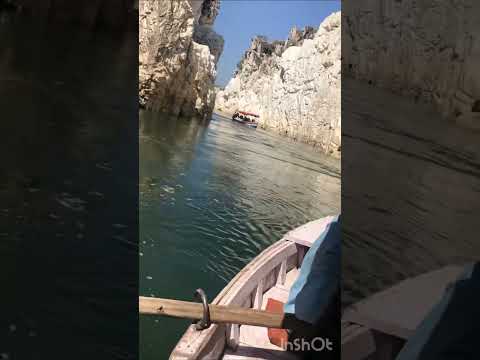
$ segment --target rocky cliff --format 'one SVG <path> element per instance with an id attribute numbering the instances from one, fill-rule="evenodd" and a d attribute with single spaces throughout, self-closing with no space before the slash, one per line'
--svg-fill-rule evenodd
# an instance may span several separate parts
<path id="1" fill-rule="evenodd" d="M 469 125 L 480 127 L 480 73 L 477 68 L 480 61 L 480 22 L 477 17 L 480 12 L 480 2 L 473 0 L 440 1 L 436 0 L 375 0 L 366 2 L 348 2 L 342 10 L 344 15 L 343 22 L 343 75 L 367 81 L 371 84 L 424 102 L 433 103 L 444 116 Z"/>
<path id="2" fill-rule="evenodd" d="M 139 5 L 139 99 L 140 105 L 152 110 L 165 112 L 178 116 L 196 116 L 207 119 L 213 110 L 215 96 L 214 83 L 216 75 L 216 65 L 223 48 L 223 38 L 212 30 L 212 26 L 219 10 L 220 0 L 140 0 Z"/>
<path id="3" fill-rule="evenodd" d="M 232 112 L 237 109 L 259 113 L 261 127 L 272 130 L 297 140 L 312 144 L 326 152 L 339 156 L 341 136 L 340 125 L 341 38 L 340 19 L 340 11 L 326 18 L 318 29 L 307 27 L 301 31 L 295 28 L 291 30 L 287 40 L 268 42 L 265 38 L 260 36 L 253 39 L 251 45 L 240 62 L 234 76 L 223 91 L 218 92 L 216 98 L 216 107 L 219 111 Z"/>

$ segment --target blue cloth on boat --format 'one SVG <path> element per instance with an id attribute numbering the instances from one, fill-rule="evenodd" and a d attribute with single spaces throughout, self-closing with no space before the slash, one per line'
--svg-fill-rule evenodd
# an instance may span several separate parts
<path id="1" fill-rule="evenodd" d="M 315 325 L 324 314 L 339 287 L 340 283 L 341 249 L 341 238 L 340 215 L 330 223 L 308 251 L 305 256 L 301 266 L 299 276 L 292 286 L 290 291 L 288 300 L 284 307 L 284 312 L 294 314 L 296 318 Z"/>
<path id="2" fill-rule="evenodd" d="M 452 285 L 447 288 L 443 297 L 434 307 L 410 338 L 395 360 L 476 360 L 480 359 L 480 347 L 478 343 L 480 332 L 480 262 L 466 266 L 464 273 Z"/>

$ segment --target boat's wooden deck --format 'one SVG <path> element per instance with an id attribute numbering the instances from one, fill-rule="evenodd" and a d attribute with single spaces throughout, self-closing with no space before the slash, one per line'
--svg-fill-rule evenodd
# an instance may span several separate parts
<path id="1" fill-rule="evenodd" d="M 268 329 L 264 327 L 260 327 L 244 325 L 240 327 L 239 347 L 234 351 L 228 348 L 224 355 L 224 360 L 269 359 L 290 360 L 299 359 L 295 354 L 288 352 L 277 346 L 270 343 L 267 333 Z M 262 310 L 266 308 L 268 298 L 274 299 L 285 303 L 288 298 L 289 291 L 294 282 L 297 278 L 299 273 L 299 269 L 294 268 L 286 274 L 286 280 L 284 285 L 276 285 L 263 294 Z"/>

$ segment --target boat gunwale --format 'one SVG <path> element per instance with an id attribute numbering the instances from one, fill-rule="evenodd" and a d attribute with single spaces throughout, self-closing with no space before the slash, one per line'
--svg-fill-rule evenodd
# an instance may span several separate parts
<path id="1" fill-rule="evenodd" d="M 401 342 L 406 342 L 413 335 L 427 315 L 441 299 L 450 283 L 456 281 L 463 272 L 465 265 L 448 265 L 401 281 L 389 287 L 351 305 L 346 308 L 341 318 L 341 333 L 342 359 L 351 360 L 367 359 L 378 351 L 382 351 L 381 347 L 395 347 L 399 352 L 403 344 L 399 346 Z M 429 282 L 436 278 L 442 280 L 439 288 L 433 293 L 426 291 L 422 296 L 431 295 L 427 297 L 429 304 L 420 312 L 416 312 L 417 322 L 413 328 L 408 328 L 391 320 L 385 320 L 374 318 L 368 308 L 375 300 L 380 299 L 391 308 L 396 298 L 395 294 L 411 292 L 422 283 Z M 398 316 L 406 311 L 398 311 Z M 364 357 L 359 357 L 360 352 Z M 380 339 L 378 334 L 383 335 Z"/>
<path id="2" fill-rule="evenodd" d="M 211 303 L 217 305 L 242 305 L 234 302 L 242 292 L 249 292 L 245 286 L 254 287 L 249 291 L 254 291 L 259 282 L 257 282 L 252 286 L 251 279 L 263 269 L 269 265 L 270 269 L 268 272 L 272 271 L 281 264 L 283 260 L 297 253 L 297 246 L 293 241 L 282 238 L 265 249 L 242 268 L 222 290 Z M 189 326 L 173 350 L 170 359 L 196 359 L 198 355 L 202 353 L 216 332 L 223 327 L 228 327 L 228 325 L 222 324 L 212 324 L 209 328 L 200 332 L 196 330 L 193 324 Z M 191 353 L 189 357 L 185 357 L 187 351 Z M 186 343 L 185 350 L 181 351 L 184 343 Z M 236 286 L 236 291 L 232 293 L 232 289 Z M 195 340 L 196 346 L 191 343 Z M 286 254 L 288 256 L 281 256 Z"/>

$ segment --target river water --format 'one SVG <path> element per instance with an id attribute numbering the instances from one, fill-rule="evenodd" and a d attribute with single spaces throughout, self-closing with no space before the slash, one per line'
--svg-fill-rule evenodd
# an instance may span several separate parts
<path id="1" fill-rule="evenodd" d="M 192 121 L 174 121 L 146 112 L 140 114 L 140 180 L 140 295 L 192 300 L 194 289 L 202 287 L 211 300 L 238 271 L 262 250 L 279 239 L 287 231 L 311 220 L 338 213 L 340 208 L 340 161 L 315 152 L 311 147 L 259 130 L 250 129 L 215 114 L 208 126 Z M 165 359 L 188 325 L 187 321 L 161 318 L 157 319 L 142 317 L 140 323 L 141 359 Z"/>
<path id="2" fill-rule="evenodd" d="M 0 242 L 2 298 L 2 311 L 0 315 L 0 357 L 5 359 L 64 358 L 74 359 L 111 358 L 134 359 L 138 352 L 137 280 L 138 276 L 138 191 L 137 187 L 138 159 L 138 39 L 137 32 L 88 31 L 74 26 L 58 26 L 27 17 L 10 18 L 0 14 Z"/>
<path id="3" fill-rule="evenodd" d="M 347 305 L 407 278 L 451 264 L 463 264 L 467 262 L 480 260 L 480 243 L 478 239 L 478 223 L 480 211 L 480 132 L 467 129 L 445 120 L 429 105 L 414 102 L 359 82 L 342 79 L 342 147 L 344 154 L 342 161 L 342 211 L 343 215 L 342 270 L 343 284 L 342 303 Z"/>

